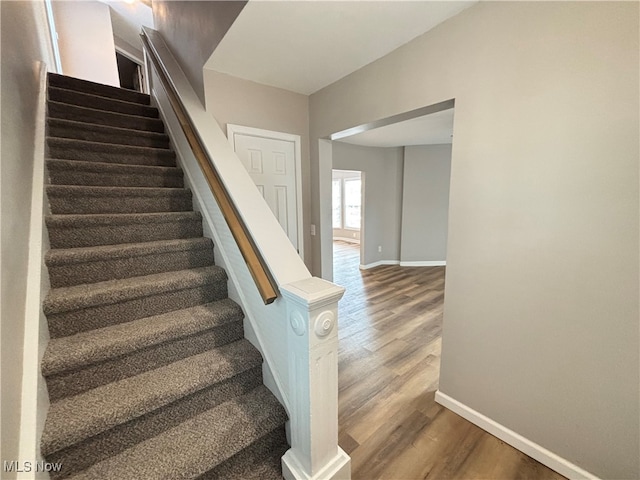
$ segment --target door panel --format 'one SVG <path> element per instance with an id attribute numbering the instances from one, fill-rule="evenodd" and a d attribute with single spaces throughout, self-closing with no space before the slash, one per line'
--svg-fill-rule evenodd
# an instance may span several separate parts
<path id="1" fill-rule="evenodd" d="M 297 201 L 296 188 L 295 153 L 295 147 L 294 142 L 260 137 L 235 133 L 234 142 L 236 153 L 249 173 L 254 182 L 295 248 L 298 249 Z"/>

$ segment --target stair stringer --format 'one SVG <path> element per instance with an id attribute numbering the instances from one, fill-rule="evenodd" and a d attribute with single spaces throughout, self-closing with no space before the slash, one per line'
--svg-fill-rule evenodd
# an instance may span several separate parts
<path id="1" fill-rule="evenodd" d="M 41 436 L 50 402 L 46 382 L 41 372 L 40 364 L 49 340 L 47 320 L 42 309 L 42 302 L 50 290 L 49 279 L 44 261 L 45 253 L 50 249 L 48 233 L 44 220 L 44 214 L 49 213 L 49 205 L 45 190 L 45 181 L 47 174 L 45 163 L 45 118 L 47 95 L 47 65 L 41 62 L 39 74 L 39 88 L 38 109 L 35 116 L 36 126 L 35 130 L 32 180 L 28 265 L 26 282 L 24 347 L 23 348 L 22 397 L 19 448 L 19 461 L 43 461 L 39 440 Z M 28 475 L 29 478 L 48 479 L 50 475 L 46 472 L 33 472 Z M 23 473 L 19 473 L 17 478 L 28 478 Z"/>
<path id="2" fill-rule="evenodd" d="M 164 122 L 174 150 L 176 154 L 176 163 L 183 170 L 185 187 L 189 188 L 193 194 L 193 210 L 201 212 L 204 236 L 212 239 L 214 243 L 215 264 L 221 266 L 229 276 L 228 296 L 242 307 L 245 314 L 243 322 L 245 336 L 263 355 L 263 382 L 283 405 L 290 416 L 290 403 L 288 395 L 288 375 L 286 354 L 280 359 L 275 359 L 257 320 L 278 331 L 274 337 L 286 342 L 286 304 L 283 298 L 279 296 L 271 305 L 264 305 L 247 266 L 218 205 L 210 190 L 205 177 L 190 147 L 177 119 L 159 82 L 154 82 L 150 95 Z M 287 349 L 286 343 L 282 343 L 278 346 L 281 352 L 286 353 Z"/>

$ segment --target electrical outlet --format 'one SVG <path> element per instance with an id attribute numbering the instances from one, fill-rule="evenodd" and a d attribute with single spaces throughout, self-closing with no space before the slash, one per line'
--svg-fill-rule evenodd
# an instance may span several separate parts
<path id="1" fill-rule="evenodd" d="M 313 224 L 311 224 L 310 227 L 310 234 L 313 236 L 317 235 L 316 234 L 316 226 Z"/>
<path id="2" fill-rule="evenodd" d="M 378 251 L 379 253 L 382 252 L 382 246 L 378 246 Z"/>

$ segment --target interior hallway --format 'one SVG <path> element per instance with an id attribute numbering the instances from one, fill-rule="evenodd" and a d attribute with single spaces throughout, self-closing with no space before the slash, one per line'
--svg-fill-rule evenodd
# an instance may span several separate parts
<path id="1" fill-rule="evenodd" d="M 353 480 L 472 479 L 563 479 L 563 477 L 436 403 L 434 397 L 438 384 L 440 360 L 445 267 L 414 267 L 382 266 L 363 271 L 359 271 L 359 246 L 334 241 L 334 282 L 347 288 L 346 294 L 339 304 L 339 444 L 352 458 L 352 476 Z"/>

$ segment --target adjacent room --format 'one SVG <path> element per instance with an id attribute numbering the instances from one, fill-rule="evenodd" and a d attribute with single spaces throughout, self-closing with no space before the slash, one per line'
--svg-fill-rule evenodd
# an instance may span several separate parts
<path id="1" fill-rule="evenodd" d="M 350 275 L 356 273 L 360 265 L 362 238 L 361 236 L 362 228 L 362 172 L 353 170 L 341 170 L 333 169 L 332 174 L 332 217 L 334 264 L 334 272 L 337 264 L 343 271 L 348 271 Z"/>
<path id="2" fill-rule="evenodd" d="M 514 478 L 518 476 L 554 479 L 563 478 L 433 401 L 439 382 L 444 302 L 449 193 L 454 117 L 453 101 L 443 105 L 406 113 L 403 120 L 389 119 L 386 125 L 359 128 L 361 133 L 340 138 L 332 144 L 333 169 L 332 176 L 333 279 L 348 290 L 340 303 L 339 398 L 339 444 L 352 458 L 353 479 L 384 478 L 422 478 L 427 474 L 436 478 Z"/>

